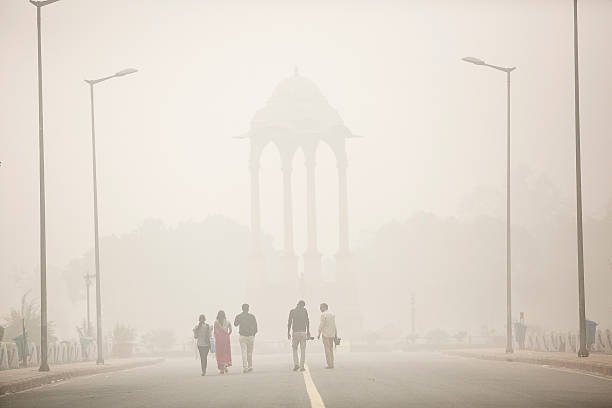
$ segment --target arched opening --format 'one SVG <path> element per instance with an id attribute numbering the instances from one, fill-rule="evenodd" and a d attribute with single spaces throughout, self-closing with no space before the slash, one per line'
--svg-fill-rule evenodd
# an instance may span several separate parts
<path id="1" fill-rule="evenodd" d="M 293 156 L 292 165 L 293 170 L 292 175 L 292 182 L 294 226 L 294 245 L 295 253 L 298 258 L 298 277 L 302 277 L 304 272 L 304 264 L 302 256 L 306 250 L 307 246 L 307 230 L 306 179 L 305 156 L 303 151 L 300 147 Z"/>
<path id="2" fill-rule="evenodd" d="M 323 142 L 318 145 L 316 152 L 316 179 L 317 201 L 317 215 L 319 250 L 322 255 L 322 278 L 327 281 L 332 281 L 335 277 L 335 261 L 334 257 L 338 250 L 339 223 L 338 210 L 339 206 L 338 199 L 338 189 L 337 166 L 336 156 L 334 152 L 327 143 Z"/>
<path id="3" fill-rule="evenodd" d="M 278 148 L 274 143 L 270 142 L 264 148 L 261 153 L 259 164 L 260 203 L 261 225 L 262 241 L 266 241 L 270 240 L 275 252 L 273 259 L 266 259 L 266 275 L 270 281 L 277 281 L 279 277 L 278 259 L 278 255 L 283 245 L 283 183 L 281 167 L 281 160 Z"/>

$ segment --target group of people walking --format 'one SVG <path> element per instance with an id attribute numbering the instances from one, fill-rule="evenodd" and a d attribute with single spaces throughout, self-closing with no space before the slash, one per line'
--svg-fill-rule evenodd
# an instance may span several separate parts
<path id="1" fill-rule="evenodd" d="M 232 332 L 232 325 L 228 321 L 224 311 L 220 310 L 212 327 L 206 322 L 205 314 L 200 315 L 198 324 L 193 329 L 194 337 L 197 341 L 201 364 L 202 376 L 206 375 L 208 354 L 211 350 L 211 338 L 214 338 L 214 348 L 218 369 L 220 374 L 228 373 L 228 368 L 232 366 L 230 339 Z M 305 371 L 306 344 L 308 340 L 313 340 L 310 330 L 310 322 L 304 301 L 300 300 L 295 307 L 289 314 L 287 330 L 288 338 L 292 343 L 294 371 Z M 242 304 L 242 312 L 235 317 L 234 326 L 238 328 L 244 374 L 253 371 L 252 357 L 254 345 L 254 338 L 258 331 L 256 317 L 249 312 L 249 304 Z M 324 346 L 327 369 L 334 369 L 334 347 L 340 343 L 337 333 L 335 318 L 326 303 L 322 303 L 320 307 L 321 315 L 317 338 L 322 340 Z M 301 350 L 298 358 L 298 348 Z"/>
<path id="2" fill-rule="evenodd" d="M 310 330 L 310 323 L 304 300 L 300 300 L 295 308 L 290 311 L 288 321 L 287 331 L 288 339 L 292 341 L 292 347 L 294 367 L 293 371 L 305 371 L 305 358 L 307 341 L 314 339 L 311 335 Z M 322 339 L 324 347 L 327 366 L 324 368 L 329 369 L 334 368 L 334 346 L 339 343 L 334 315 L 329 312 L 329 306 L 325 303 L 320 304 L 321 317 L 318 332 L 317 339 Z M 298 359 L 298 345 L 300 349 L 300 354 Z"/>
<path id="3" fill-rule="evenodd" d="M 197 347 L 199 352 L 201 364 L 202 376 L 206 375 L 207 367 L 207 358 L 211 348 L 211 338 L 214 338 L 215 354 L 217 364 L 220 374 L 225 374 L 232 365 L 230 338 L 232 331 L 232 325 L 228 321 L 224 311 L 220 310 L 217 315 L 216 319 L 212 328 L 206 321 L 205 315 L 200 314 L 198 324 L 193 328 L 194 337 L 197 341 Z M 257 322 L 255 316 L 249 313 L 249 304 L 242 304 L 242 313 L 237 315 L 234 321 L 234 326 L 238 327 L 240 336 L 239 340 L 241 348 L 243 364 L 243 372 L 248 372 L 252 371 L 252 355 L 254 343 L 254 337 L 257 332 Z"/>

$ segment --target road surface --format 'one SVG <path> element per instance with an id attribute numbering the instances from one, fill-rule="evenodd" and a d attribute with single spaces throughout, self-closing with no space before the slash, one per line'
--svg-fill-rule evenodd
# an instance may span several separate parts
<path id="1" fill-rule="evenodd" d="M 0 407 L 115 407 L 324 407 L 547 407 L 612 407 L 612 380 L 582 373 L 519 363 L 499 362 L 456 357 L 433 353 L 343 353 L 338 356 L 335 370 L 324 370 L 324 357 L 319 354 L 309 355 L 310 363 L 307 373 L 292 372 L 290 355 L 254 355 L 254 372 L 243 375 L 236 364 L 227 376 L 216 374 L 214 360 L 209 360 L 209 375 L 202 377 L 199 372 L 199 361 L 192 359 L 170 359 L 158 365 L 105 374 L 78 378 L 28 391 L 0 397 Z"/>

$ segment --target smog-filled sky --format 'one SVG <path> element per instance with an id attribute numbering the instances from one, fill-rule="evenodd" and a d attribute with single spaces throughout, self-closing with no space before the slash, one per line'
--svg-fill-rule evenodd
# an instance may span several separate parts
<path id="1" fill-rule="evenodd" d="M 152 328 L 146 313 L 165 313 L 155 308 L 160 296 L 180 297 L 182 287 L 215 283 L 227 286 L 229 306 L 207 301 L 211 316 L 221 306 L 238 312 L 248 263 L 201 260 L 212 269 L 223 265 L 224 279 L 212 278 L 194 259 L 200 249 L 189 239 L 198 236 L 228 258 L 248 256 L 250 213 L 249 139 L 244 139 L 255 116 L 282 81 L 297 76 L 311 80 L 357 138 L 347 139 L 349 244 L 356 255 L 354 273 L 361 277 L 362 309 L 377 304 L 392 308 L 415 291 L 422 330 L 438 327 L 450 330 L 475 329 L 484 324 L 503 332 L 505 297 L 506 74 L 463 62 L 460 58 L 474 56 L 496 65 L 512 67 L 511 110 L 512 221 L 516 239 L 516 308 L 550 329 L 574 330 L 577 319 L 575 232 L 575 159 L 572 4 L 568 1 L 307 1 L 63 1 L 43 9 L 43 49 L 49 313 L 60 335 L 68 338 L 84 316 L 82 274 L 92 273 L 93 213 L 90 95 L 85 79 L 101 78 L 131 66 L 139 72 L 95 85 L 95 106 L 102 271 L 107 303 L 106 328 L 121 318 L 140 329 Z M 35 9 L 24 1 L 0 2 L 0 220 L 0 315 L 5 315 L 29 288 L 38 297 L 39 246 L 37 65 Z M 612 328 L 610 296 L 611 236 L 602 225 L 610 225 L 612 194 L 611 125 L 612 73 L 612 1 L 592 0 L 581 2 L 580 49 L 581 118 L 587 297 L 587 312 Z M 318 240 L 324 272 L 338 250 L 338 187 L 336 162 L 330 147 L 318 146 L 316 174 Z M 261 157 L 261 216 L 267 254 L 283 248 L 283 186 L 280 156 L 269 144 Z M 301 256 L 307 248 L 306 173 L 302 151 L 293 158 L 293 217 L 296 255 Z M 496 303 L 490 308 L 478 308 L 476 304 L 440 281 L 458 275 L 467 289 L 481 286 Z M 200 311 L 189 301 L 171 306 L 164 317 L 183 316 L 168 326 L 189 328 Z M 377 284 L 401 275 L 403 267 L 411 278 L 396 292 Z M 438 261 L 435 268 L 409 254 L 418 247 Z M 491 262 L 471 268 L 470 250 L 491 257 Z M 481 250 L 462 248 L 465 236 L 483 240 Z M 364 319 L 373 329 L 377 327 L 375 306 Z M 136 252 L 133 248 L 155 265 L 128 260 Z M 236 238 L 235 251 L 218 243 L 231 236 Z M 149 248 L 145 237 L 149 230 L 161 237 Z M 397 252 L 385 250 L 410 239 Z M 452 310 L 470 317 L 458 322 Z M 155 271 L 164 259 L 169 268 Z M 485 229 L 496 234 L 477 237 Z"/>

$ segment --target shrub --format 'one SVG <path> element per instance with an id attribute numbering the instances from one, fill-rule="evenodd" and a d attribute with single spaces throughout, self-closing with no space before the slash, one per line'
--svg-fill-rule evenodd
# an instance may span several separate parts
<path id="1" fill-rule="evenodd" d="M 161 350 L 162 351 L 170 349 L 174 345 L 175 341 L 175 335 L 173 331 L 166 329 L 155 329 L 142 336 L 143 343 L 149 348 L 153 351 Z"/>
<path id="2" fill-rule="evenodd" d="M 113 331 L 113 341 L 116 343 L 129 343 L 134 341 L 136 337 L 135 329 L 131 327 L 117 323 Z"/>

